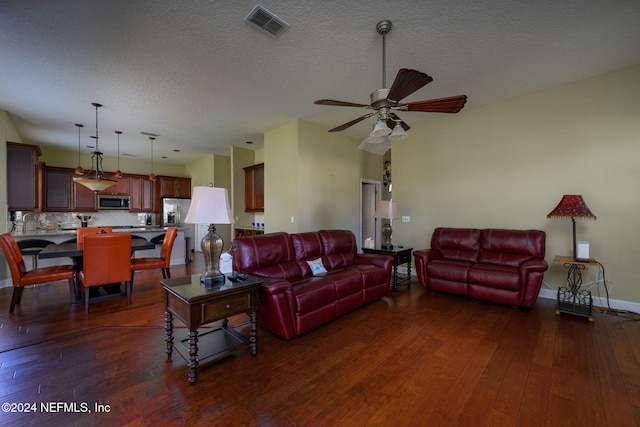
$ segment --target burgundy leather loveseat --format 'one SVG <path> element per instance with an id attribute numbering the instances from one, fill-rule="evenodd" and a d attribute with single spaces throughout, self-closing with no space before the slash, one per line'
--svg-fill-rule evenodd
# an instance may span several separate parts
<path id="1" fill-rule="evenodd" d="M 264 278 L 258 310 L 258 323 L 266 329 L 286 339 L 299 336 L 341 315 L 387 295 L 390 285 L 392 258 L 387 256 L 358 254 L 355 236 L 350 230 L 321 230 L 296 234 L 280 233 L 238 237 L 232 243 L 231 250 L 234 271 Z M 308 261 L 317 267 L 319 258 L 326 271 L 313 273 Z"/>
<path id="2" fill-rule="evenodd" d="M 414 251 L 415 262 L 419 283 L 431 290 L 467 296 L 512 306 L 531 308 L 537 299 L 544 273 L 549 266 L 544 258 L 546 236 L 545 232 L 536 230 L 475 229 L 453 228 L 435 228 L 431 241 L 431 249 Z"/>

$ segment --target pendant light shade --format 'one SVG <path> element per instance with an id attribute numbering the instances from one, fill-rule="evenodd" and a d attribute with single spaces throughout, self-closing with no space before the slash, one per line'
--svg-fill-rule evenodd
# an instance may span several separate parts
<path id="1" fill-rule="evenodd" d="M 392 131 L 383 120 L 379 119 L 376 123 L 370 135 L 370 136 L 377 137 L 383 137 L 389 135 Z"/>
<path id="2" fill-rule="evenodd" d="M 392 131 L 389 135 L 388 138 L 392 140 L 400 140 L 405 138 L 408 136 L 404 129 L 403 128 L 400 122 L 396 122 L 396 123 Z"/>
<path id="3" fill-rule="evenodd" d="M 75 169 L 75 172 L 74 170 L 75 175 L 82 175 L 84 174 L 84 170 L 81 166 L 80 157 L 80 143 L 81 145 L 80 138 L 80 134 L 81 128 L 85 126 L 84 125 L 76 123 L 75 125 L 78 129 L 78 165 Z"/>
<path id="4" fill-rule="evenodd" d="M 153 171 L 154 170 L 153 165 L 153 146 L 154 140 L 157 138 L 153 137 L 149 137 L 149 138 L 151 142 L 151 172 L 149 176 L 149 180 L 151 181 L 155 181 L 156 179 L 156 177 Z"/>
<path id="5" fill-rule="evenodd" d="M 114 178 L 120 179 L 123 178 L 123 174 L 120 169 L 120 163 L 119 165 L 120 155 L 120 148 L 119 150 L 120 142 L 120 136 L 122 133 L 122 131 L 117 131 L 116 129 L 115 133 L 117 134 L 117 155 L 118 153 L 117 162 L 117 170 L 114 175 Z"/>
<path id="6" fill-rule="evenodd" d="M 98 103 L 92 103 L 96 111 L 96 119 L 95 150 L 93 151 L 91 159 L 92 163 L 90 171 L 85 175 L 77 176 L 73 178 L 74 182 L 82 185 L 97 193 L 107 188 L 117 184 L 117 180 L 114 180 L 107 178 L 103 170 L 102 163 L 102 153 L 99 149 L 98 120 L 98 109 L 103 106 Z"/>

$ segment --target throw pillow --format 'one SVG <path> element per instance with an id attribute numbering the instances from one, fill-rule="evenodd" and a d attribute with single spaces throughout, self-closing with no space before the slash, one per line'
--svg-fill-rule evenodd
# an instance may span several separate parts
<path id="1" fill-rule="evenodd" d="M 321 258 L 320 258 L 310 261 L 306 261 L 309 266 L 313 275 L 321 275 L 327 273 L 327 271 L 324 266 Z"/>

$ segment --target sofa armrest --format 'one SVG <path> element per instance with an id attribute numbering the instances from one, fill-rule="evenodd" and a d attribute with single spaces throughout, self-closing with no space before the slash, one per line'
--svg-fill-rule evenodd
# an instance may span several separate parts
<path id="1" fill-rule="evenodd" d="M 417 277 L 419 282 L 423 287 L 427 287 L 427 265 L 429 261 L 442 258 L 442 254 L 439 250 L 435 249 L 424 249 L 422 250 L 415 250 L 413 253 L 415 261 L 415 265 Z"/>
<path id="2" fill-rule="evenodd" d="M 521 295 L 523 295 L 519 306 L 530 308 L 534 305 L 541 287 L 544 273 L 548 268 L 548 263 L 543 259 L 534 259 L 522 263 L 519 268 L 520 282 L 522 286 Z"/>
<path id="3" fill-rule="evenodd" d="M 261 326 L 277 334 L 286 339 L 290 339 L 296 335 L 296 331 L 294 319 L 295 315 L 295 300 L 294 289 L 291 283 L 287 280 L 275 278 L 265 278 L 262 285 L 258 313 L 258 319 Z"/>
<path id="4" fill-rule="evenodd" d="M 262 288 L 262 292 L 269 295 L 273 295 L 281 293 L 293 293 L 293 288 L 291 282 L 283 279 L 277 278 L 261 278 L 263 281 Z"/>

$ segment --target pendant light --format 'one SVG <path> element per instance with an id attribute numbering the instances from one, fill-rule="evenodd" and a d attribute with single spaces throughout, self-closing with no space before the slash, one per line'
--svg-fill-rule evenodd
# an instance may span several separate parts
<path id="1" fill-rule="evenodd" d="M 117 184 L 117 180 L 107 178 L 103 170 L 102 161 L 102 153 L 99 149 L 98 120 L 98 109 L 103 106 L 98 103 L 92 103 L 96 111 L 96 120 L 95 149 L 92 154 L 91 159 L 92 163 L 90 171 L 85 175 L 78 176 L 73 178 L 74 182 L 82 185 L 97 193 L 107 188 Z M 94 169 L 94 164 L 95 166 L 95 172 Z"/>
<path id="2" fill-rule="evenodd" d="M 117 170 L 114 175 L 114 178 L 120 179 L 123 178 L 123 174 L 120 169 L 120 163 L 119 165 L 120 155 L 120 148 L 119 150 L 120 142 L 120 136 L 123 132 L 121 131 L 116 130 L 115 132 L 117 135 L 117 151 L 118 155 L 117 160 Z"/>
<path id="3" fill-rule="evenodd" d="M 84 125 L 76 123 L 75 125 L 78 129 L 78 165 L 75 169 L 75 172 L 74 170 L 75 175 L 82 175 L 84 174 L 84 170 L 81 166 L 80 157 L 80 143 L 81 145 L 80 138 L 80 134 L 81 128 L 85 126 Z"/>
<path id="4" fill-rule="evenodd" d="M 155 181 L 156 179 L 156 177 L 154 173 L 153 172 L 153 146 L 154 140 L 157 138 L 153 137 L 149 137 L 149 138 L 151 142 L 151 172 L 149 176 L 149 180 L 151 181 Z"/>

